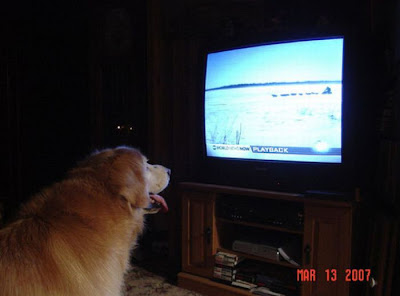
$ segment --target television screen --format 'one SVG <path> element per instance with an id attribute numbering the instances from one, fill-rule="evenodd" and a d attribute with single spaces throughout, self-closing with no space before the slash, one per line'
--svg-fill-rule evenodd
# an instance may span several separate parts
<path id="1" fill-rule="evenodd" d="M 204 113 L 206 154 L 210 157 L 270 161 L 342 163 L 342 79 L 343 57 L 343 38 L 334 38 L 269 44 L 209 53 L 207 59 L 205 78 Z"/>

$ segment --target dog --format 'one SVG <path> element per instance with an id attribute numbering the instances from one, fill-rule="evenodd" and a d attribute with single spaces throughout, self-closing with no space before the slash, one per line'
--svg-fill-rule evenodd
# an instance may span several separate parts
<path id="1" fill-rule="evenodd" d="M 0 231 L 0 296 L 40 296 L 44 295 L 71 296 L 120 296 L 122 292 L 124 274 L 129 268 L 130 253 L 135 246 L 138 236 L 143 232 L 146 209 L 155 201 L 163 201 L 162 197 L 156 194 L 167 188 L 170 178 L 170 170 L 160 165 L 150 165 L 140 151 L 129 147 L 117 147 L 96 152 L 68 172 L 65 179 L 41 191 L 22 207 L 16 220 Z"/>

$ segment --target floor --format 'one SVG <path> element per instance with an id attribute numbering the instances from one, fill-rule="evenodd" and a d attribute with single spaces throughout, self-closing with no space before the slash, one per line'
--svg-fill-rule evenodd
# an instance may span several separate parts
<path id="1" fill-rule="evenodd" d="M 160 258 L 153 257 L 152 259 L 140 261 L 133 260 L 132 264 L 132 268 L 126 276 L 125 285 L 125 296 L 152 296 L 156 295 L 177 296 L 201 296 L 200 294 L 184 289 L 177 287 L 176 280 L 172 277 L 168 271 L 167 261 Z"/>

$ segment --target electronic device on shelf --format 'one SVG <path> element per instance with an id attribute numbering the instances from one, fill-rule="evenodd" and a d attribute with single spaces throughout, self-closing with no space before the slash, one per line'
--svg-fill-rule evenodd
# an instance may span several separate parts
<path id="1" fill-rule="evenodd" d="M 246 197 L 246 198 L 228 195 L 227 195 L 217 200 L 217 216 L 223 218 L 231 220 L 258 223 L 285 228 L 297 230 L 301 230 L 303 227 L 304 219 L 303 206 L 299 204 L 275 200 L 265 200 L 256 198 Z"/>
<path id="2" fill-rule="evenodd" d="M 260 257 L 275 261 L 284 261 L 295 266 L 300 266 L 301 262 L 301 257 L 302 247 L 300 238 L 283 233 L 265 233 L 261 236 L 257 236 L 245 235 L 233 241 L 232 248 L 235 251 Z"/>
<path id="3" fill-rule="evenodd" d="M 264 244 L 255 243 L 244 240 L 236 240 L 233 242 L 232 249 L 235 251 L 247 254 L 249 254 L 269 259 L 275 261 L 280 261 L 280 259 L 279 252 L 277 247 Z"/>

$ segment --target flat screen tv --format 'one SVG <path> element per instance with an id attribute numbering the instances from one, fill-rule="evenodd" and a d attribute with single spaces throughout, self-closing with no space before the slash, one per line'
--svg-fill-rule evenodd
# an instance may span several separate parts
<path id="1" fill-rule="evenodd" d="M 206 59 L 204 96 L 204 132 L 205 152 L 207 157 L 225 159 L 269 162 L 341 164 L 343 159 L 342 148 L 342 129 L 343 125 L 342 114 L 343 98 L 342 94 L 344 37 L 331 37 L 329 38 L 289 41 L 244 47 L 208 53 Z"/>

